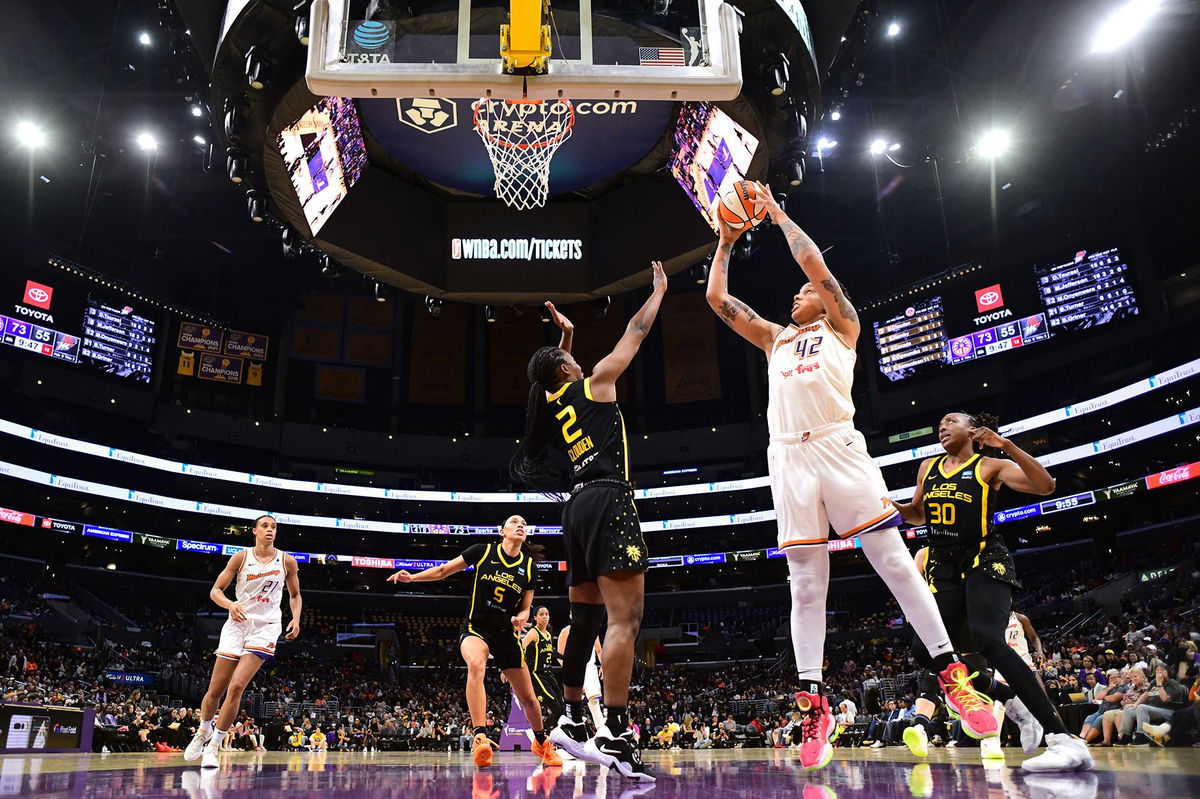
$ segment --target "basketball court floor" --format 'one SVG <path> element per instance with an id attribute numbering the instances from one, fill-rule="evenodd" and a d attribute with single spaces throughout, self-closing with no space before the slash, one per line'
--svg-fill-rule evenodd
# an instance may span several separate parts
<path id="1" fill-rule="evenodd" d="M 824 770 L 807 774 L 798 765 L 796 753 L 785 750 L 724 750 L 709 752 L 647 752 L 647 760 L 660 770 L 655 784 L 634 783 L 594 765 L 568 761 L 562 768 L 542 768 L 528 752 L 500 752 L 493 767 L 478 771 L 463 753 L 223 753 L 221 769 L 204 771 L 175 754 L 12 755 L 0 757 L 0 796 L 36 796 L 42 799 L 107 799 L 111 797 L 186 797 L 190 799 L 278 799 L 296 797 L 331 799 L 625 799 L 651 795 L 656 799 L 731 799 L 735 797 L 825 799 L 857 797 L 978 797 L 1081 799 L 1096 797 L 1200 797 L 1200 750 L 1130 748 L 1094 750 L 1098 768 L 1091 774 L 1023 775 L 1016 750 L 1007 750 L 1008 762 L 982 766 L 976 749 L 934 750 L 926 763 L 915 763 L 905 748 L 835 750 L 835 760 Z"/>

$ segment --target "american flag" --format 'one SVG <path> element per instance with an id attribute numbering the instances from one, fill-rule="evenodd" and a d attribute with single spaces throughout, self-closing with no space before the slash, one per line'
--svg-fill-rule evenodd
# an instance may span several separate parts
<path id="1" fill-rule="evenodd" d="M 639 65 L 652 66 L 684 66 L 684 49 L 680 47 L 676 48 L 644 47 L 638 47 Z"/>

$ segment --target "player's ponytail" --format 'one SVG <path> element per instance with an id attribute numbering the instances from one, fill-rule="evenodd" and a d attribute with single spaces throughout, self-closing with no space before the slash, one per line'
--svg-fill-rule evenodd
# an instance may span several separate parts
<path id="1" fill-rule="evenodd" d="M 993 414 L 983 413 L 974 414 L 965 412 L 959 412 L 966 418 L 969 425 L 974 428 L 986 427 L 994 431 L 999 432 L 999 418 Z M 999 449 L 992 447 L 985 447 L 977 443 L 973 443 L 973 449 L 987 457 L 991 457 L 995 458 L 1002 457 L 1003 453 Z"/>
<path id="2" fill-rule="evenodd" d="M 547 493 L 562 491 L 565 481 L 563 475 L 549 462 L 548 442 L 550 426 L 550 410 L 543 395 L 558 382 L 556 375 L 557 369 L 564 361 L 564 352 L 560 347 L 546 346 L 536 351 L 530 359 L 527 371 L 531 386 L 527 402 L 524 432 L 521 442 L 510 462 L 510 474 L 513 480 L 530 488 Z"/>
<path id="3" fill-rule="evenodd" d="M 529 554 L 534 563 L 542 562 L 545 558 L 545 545 L 532 543 L 526 541 L 522 546 L 522 552 Z"/>

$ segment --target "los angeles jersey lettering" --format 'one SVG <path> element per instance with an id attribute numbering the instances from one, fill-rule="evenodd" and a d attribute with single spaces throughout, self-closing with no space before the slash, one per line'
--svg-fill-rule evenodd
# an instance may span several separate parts
<path id="1" fill-rule="evenodd" d="M 549 671 L 553 662 L 553 656 L 555 648 L 550 632 L 533 627 L 539 638 L 526 647 L 525 660 L 532 672 L 543 673 Z"/>
<path id="2" fill-rule="evenodd" d="M 235 592 L 238 602 L 248 619 L 258 621 L 279 622 L 281 618 L 281 601 L 284 585 L 284 569 L 283 552 L 276 550 L 275 556 L 265 563 L 258 562 L 252 548 L 245 550 L 245 558 L 237 577 Z"/>
<path id="3" fill-rule="evenodd" d="M 803 433 L 828 424 L 851 420 L 855 414 L 851 394 L 856 353 L 823 318 L 802 327 L 791 324 L 775 338 L 768 359 L 769 398 L 768 409 L 768 425 L 771 436 Z"/>
<path id="4" fill-rule="evenodd" d="M 467 564 L 474 567 L 474 574 L 467 623 L 488 629 L 511 630 L 510 619 L 518 610 L 525 592 L 533 589 L 536 581 L 536 571 L 531 557 L 523 552 L 514 559 L 509 559 L 498 544 L 474 544 L 463 552 L 462 556 Z"/>
<path id="5" fill-rule="evenodd" d="M 929 532 L 928 537 L 931 546 L 976 552 L 981 552 L 992 533 L 992 491 L 979 475 L 981 455 L 975 454 L 964 464 L 955 470 L 947 471 L 945 465 L 946 456 L 939 456 L 931 466 L 923 481 L 925 517 Z"/>
<path id="6" fill-rule="evenodd" d="M 565 453 L 571 464 L 571 478 L 573 484 L 601 478 L 628 480 L 628 452 L 623 417 L 617 402 L 599 402 L 591 399 L 590 378 L 569 383 L 546 397 L 552 418 L 551 440 L 558 449 Z"/>

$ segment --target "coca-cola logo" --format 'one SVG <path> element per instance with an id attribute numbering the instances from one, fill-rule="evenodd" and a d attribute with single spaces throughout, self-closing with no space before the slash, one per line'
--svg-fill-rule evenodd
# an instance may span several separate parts
<path id="1" fill-rule="evenodd" d="M 1166 484 L 1190 480 L 1190 465 L 1159 473 L 1157 480 L 1159 484 Z"/>
<path id="2" fill-rule="evenodd" d="M 0 521 L 17 524 L 25 524 L 29 515 L 13 510 L 4 508 L 0 508 Z"/>

